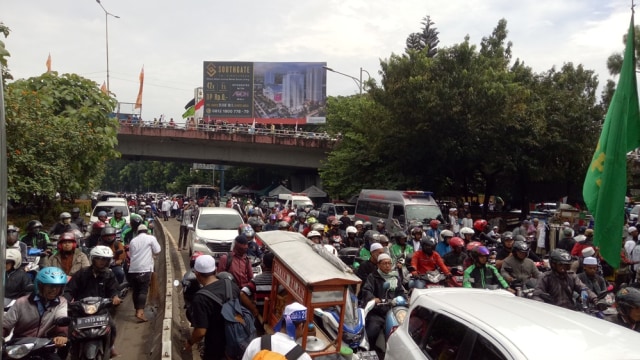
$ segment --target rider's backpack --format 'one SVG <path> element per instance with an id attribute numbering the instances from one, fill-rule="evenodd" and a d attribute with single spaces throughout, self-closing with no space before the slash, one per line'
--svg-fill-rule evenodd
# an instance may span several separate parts
<path id="1" fill-rule="evenodd" d="M 247 346 L 257 335 L 253 316 L 250 311 L 241 305 L 238 297 L 234 298 L 231 285 L 231 280 L 224 278 L 225 286 L 225 299 L 224 301 L 217 296 L 206 290 L 199 290 L 197 293 L 204 295 L 221 305 L 222 309 L 221 313 L 224 319 L 225 339 L 226 339 L 225 352 L 228 358 L 233 359 L 241 359 Z"/>
<path id="2" fill-rule="evenodd" d="M 261 349 L 251 360 L 295 360 L 299 358 L 304 352 L 301 346 L 297 344 L 288 352 L 284 355 L 271 350 L 271 335 L 266 334 L 261 337 Z"/>

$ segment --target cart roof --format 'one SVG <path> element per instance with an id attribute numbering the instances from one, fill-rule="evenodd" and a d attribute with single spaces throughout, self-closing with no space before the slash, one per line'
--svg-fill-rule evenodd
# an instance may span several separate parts
<path id="1" fill-rule="evenodd" d="M 296 232 L 280 231 L 259 232 L 257 235 L 282 262 L 306 285 L 322 285 L 355 284 L 362 281 L 354 274 L 345 272 L 337 268 L 327 260 L 317 253 L 308 245 L 307 240 L 302 234 Z"/>

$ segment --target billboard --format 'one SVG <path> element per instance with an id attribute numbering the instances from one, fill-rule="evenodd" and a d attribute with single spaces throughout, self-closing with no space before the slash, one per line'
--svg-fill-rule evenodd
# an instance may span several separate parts
<path id="1" fill-rule="evenodd" d="M 204 120 L 237 123 L 290 124 L 326 123 L 326 62 L 227 62 L 205 61 L 203 81 L 204 109 Z"/>

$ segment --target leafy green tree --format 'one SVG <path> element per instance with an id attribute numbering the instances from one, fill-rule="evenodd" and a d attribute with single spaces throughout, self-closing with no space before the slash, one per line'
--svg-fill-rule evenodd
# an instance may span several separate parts
<path id="1" fill-rule="evenodd" d="M 37 199 L 44 204 L 48 203 L 58 192 L 68 198 L 95 188 L 103 176 L 105 161 L 119 156 L 115 150 L 118 122 L 108 117 L 115 105 L 115 99 L 111 98 L 100 91 L 96 83 L 75 74 L 64 74 L 59 76 L 57 72 L 49 72 L 40 76 L 16 81 L 8 85 L 5 97 L 6 106 L 8 170 L 9 189 L 8 196 L 12 200 L 24 203 Z"/>
<path id="2" fill-rule="evenodd" d="M 10 54 L 6 48 L 4 42 L 0 40 L 0 69 L 2 76 L 3 82 L 3 86 L 5 85 L 7 80 L 12 80 L 13 78 L 9 72 L 8 67 L 8 57 L 10 57 Z M 6 39 L 10 33 L 10 28 L 5 25 L 4 23 L 0 22 L 0 32 Z"/>
<path id="3" fill-rule="evenodd" d="M 623 58 L 623 54 L 620 52 L 614 52 L 607 60 L 607 67 L 610 74 L 614 76 L 619 74 L 622 66 Z M 635 25 L 635 38 L 636 64 L 636 68 L 640 68 L 640 25 Z M 623 48 L 626 43 L 627 32 L 625 31 L 622 37 L 622 43 L 621 48 Z"/>

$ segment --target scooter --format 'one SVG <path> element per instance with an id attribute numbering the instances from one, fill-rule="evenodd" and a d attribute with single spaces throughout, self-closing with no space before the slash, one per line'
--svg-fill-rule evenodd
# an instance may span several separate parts
<path id="1" fill-rule="evenodd" d="M 413 285 L 412 288 L 422 289 L 427 288 L 441 288 L 445 287 L 445 283 L 446 277 L 442 272 L 438 270 L 428 271 L 427 273 L 416 276 L 412 276 Z"/>
<path id="2" fill-rule="evenodd" d="M 26 265 L 24 265 L 23 269 L 31 277 L 32 281 L 36 279 L 35 278 L 40 268 L 39 267 L 41 256 L 46 256 L 46 252 L 38 248 L 29 247 L 27 251 Z"/>
<path id="3" fill-rule="evenodd" d="M 377 305 L 374 300 L 370 300 L 366 305 L 364 309 L 364 316 L 365 318 L 372 309 L 379 306 L 389 307 L 385 317 L 385 325 L 384 332 L 380 332 L 376 340 L 375 344 L 369 344 L 369 350 L 374 350 L 383 354 L 386 350 L 386 342 L 391 334 L 403 323 L 408 313 L 408 304 L 406 298 L 399 296 L 391 299 L 386 296 Z M 383 286 L 383 287 L 388 295 L 390 284 L 386 281 Z M 369 353 L 375 353 L 374 351 L 370 351 Z"/>
<path id="4" fill-rule="evenodd" d="M 358 307 L 358 301 L 356 295 L 349 291 L 348 296 L 348 300 L 345 304 L 345 315 L 343 325 L 343 332 L 342 341 L 343 345 L 350 347 L 355 352 L 368 350 L 369 346 L 365 332 L 365 316 L 364 309 Z M 339 307 L 332 307 L 324 310 L 320 308 L 314 308 L 314 321 L 324 332 L 330 339 L 336 339 L 338 332 L 340 309 Z"/>
<path id="5" fill-rule="evenodd" d="M 4 340 L 2 347 L 2 359 L 20 359 L 24 358 L 34 360 L 48 359 L 50 353 L 56 352 L 56 347 L 51 338 L 26 337 Z M 55 325 L 58 326 L 69 326 L 69 318 L 65 317 L 56 320 Z"/>
<path id="6" fill-rule="evenodd" d="M 96 359 L 97 360 L 110 359 L 111 355 L 111 316 L 109 310 L 113 305 L 112 299 L 99 297 L 87 297 L 68 304 L 68 309 L 71 319 L 69 331 L 72 346 L 70 351 L 72 360 Z M 119 286 L 120 292 L 119 297 L 124 298 L 128 289 L 128 284 L 124 283 Z"/>

